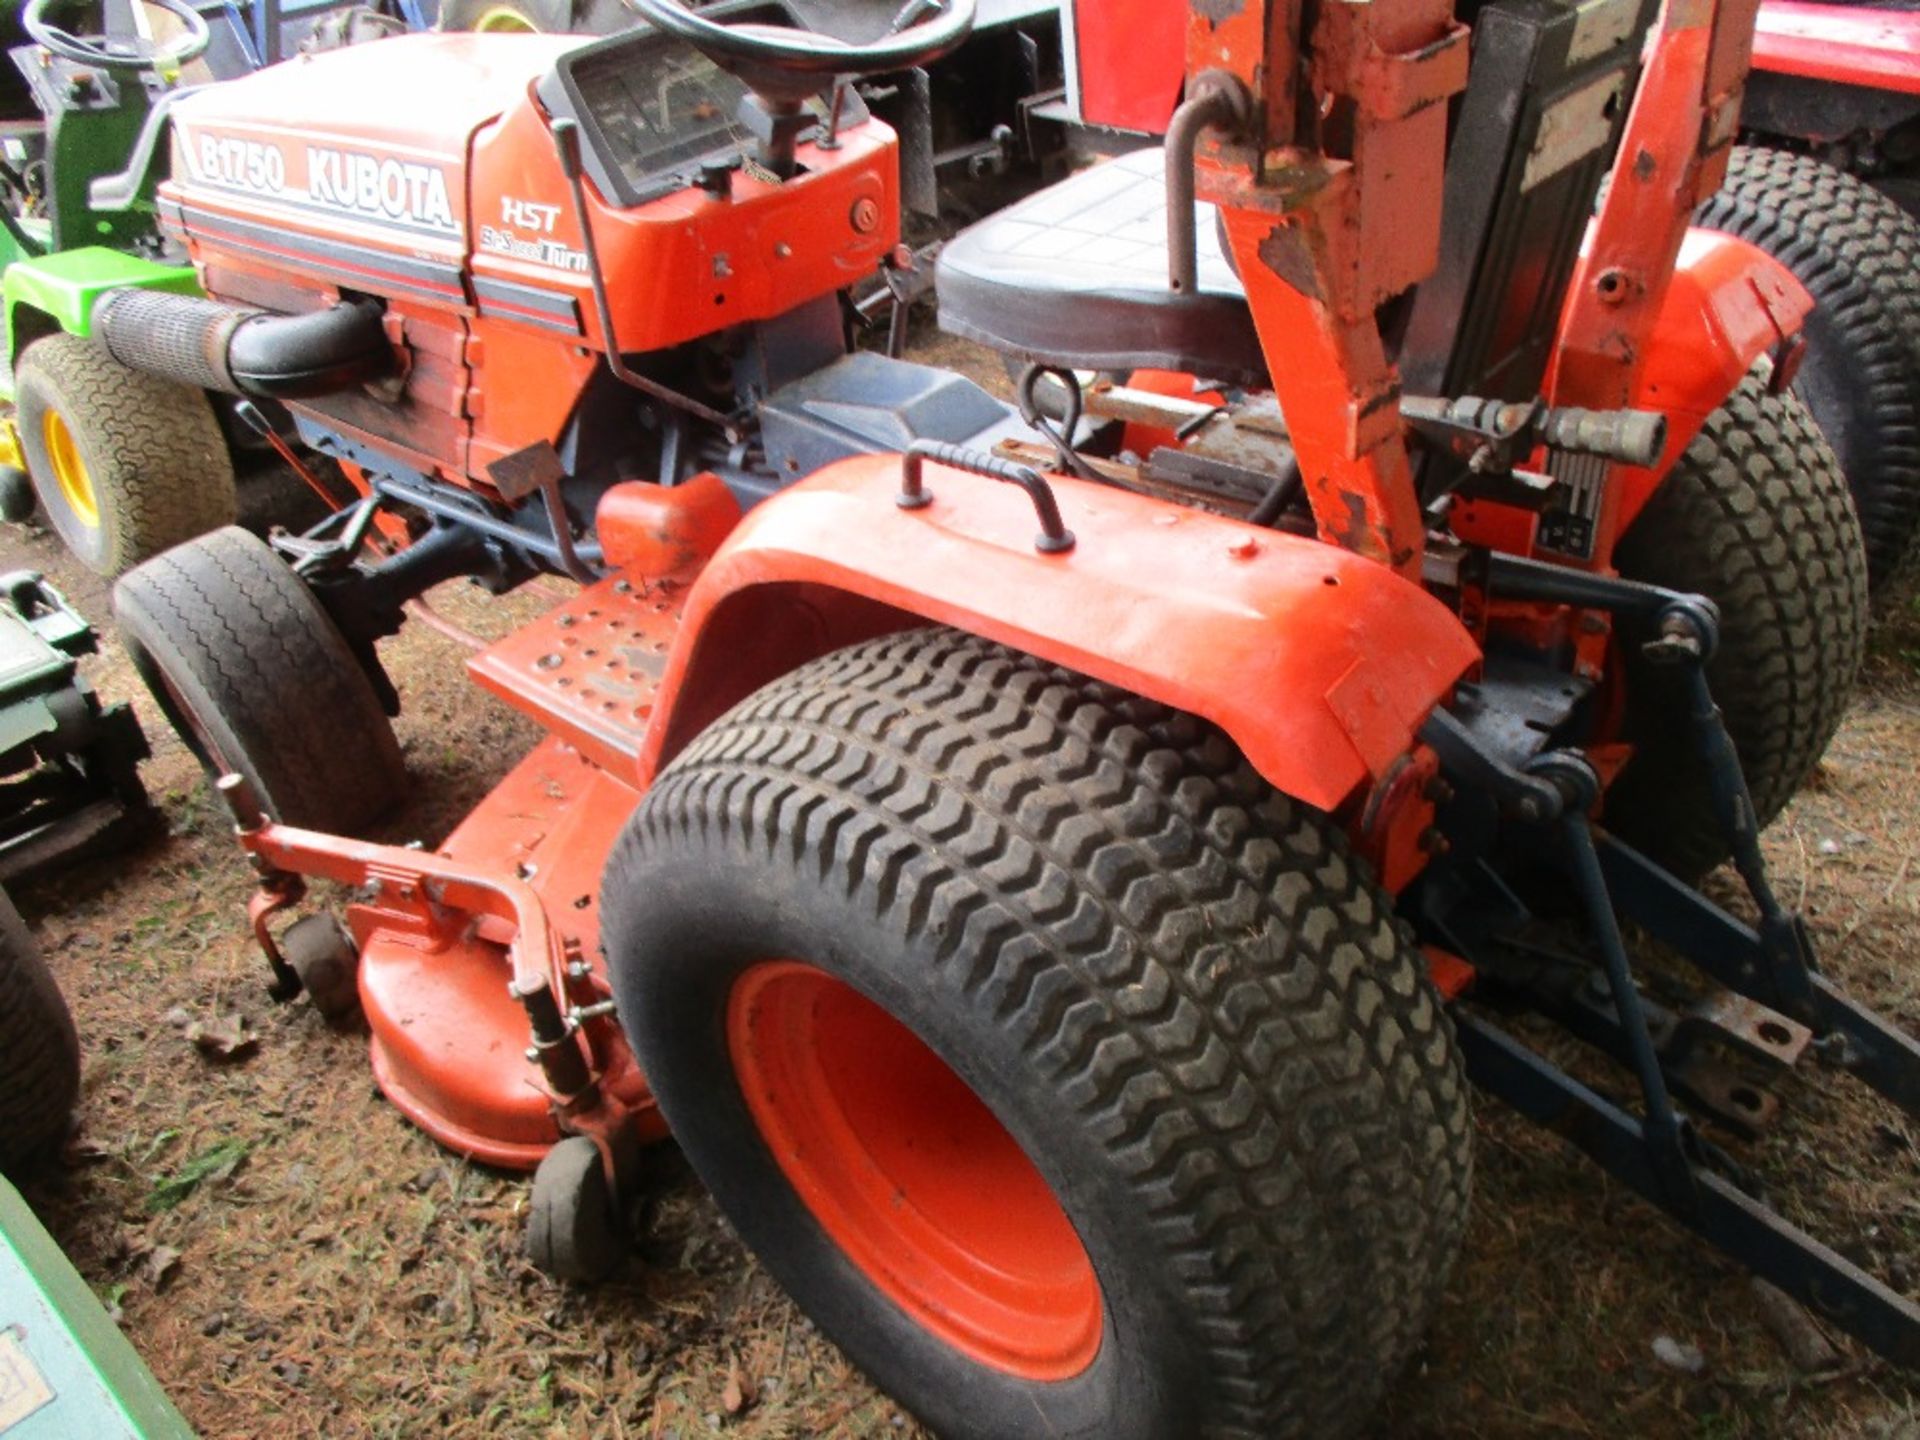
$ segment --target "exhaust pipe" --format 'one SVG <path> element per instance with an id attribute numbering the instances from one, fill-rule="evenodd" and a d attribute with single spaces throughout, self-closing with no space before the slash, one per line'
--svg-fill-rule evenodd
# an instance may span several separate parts
<path id="1" fill-rule="evenodd" d="M 385 333 L 381 306 L 369 300 L 346 301 L 325 310 L 295 315 L 236 308 L 208 299 L 137 288 L 108 290 L 94 305 L 93 334 L 121 364 L 198 388 L 273 400 L 313 398 L 348 390 L 392 372 L 395 357 Z"/>

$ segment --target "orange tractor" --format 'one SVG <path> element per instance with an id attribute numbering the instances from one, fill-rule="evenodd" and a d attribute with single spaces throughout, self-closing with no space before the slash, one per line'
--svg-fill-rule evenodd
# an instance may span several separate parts
<path id="1" fill-rule="evenodd" d="M 632 0 L 651 26 L 596 43 L 527 35 L 420 35 L 305 60 L 177 102 L 162 218 L 188 245 L 207 298 L 108 293 L 92 329 L 121 361 L 203 387 L 279 398 L 362 497 L 315 531 L 266 543 L 225 530 L 126 575 L 115 603 L 133 657 L 226 796 L 261 882 L 251 919 L 280 995 L 365 1013 L 377 1081 L 401 1111 L 461 1155 L 534 1171 L 528 1244 L 538 1263 L 584 1279 L 620 1258 L 646 1141 L 671 1131 L 737 1229 L 828 1335 L 942 1435 L 1349 1435 L 1419 1341 L 1461 1238 L 1471 1170 L 1468 1080 L 1549 1124 L 1678 1220 L 1889 1356 L 1920 1359 L 1920 1309 L 1762 1204 L 1727 1145 L 1767 1120 L 1763 1080 L 1803 1059 L 1851 1072 L 1912 1112 L 1920 1102 L 1920 1047 L 1820 974 L 1804 927 L 1770 890 L 1756 837 L 1825 747 L 1859 658 L 1866 608 L 1860 537 L 1833 459 L 1787 391 L 1808 295 L 1760 250 L 1685 225 L 1725 159 L 1746 66 L 1751 5 L 1674 5 L 1641 66 L 1652 0 L 1564 7 L 1489 0 L 1462 21 L 1440 0 L 1320 8 L 1197 0 L 1187 22 L 1189 87 L 1165 151 L 1084 172 L 948 247 L 941 278 L 946 320 L 1029 361 L 1018 412 L 954 374 L 856 349 L 846 289 L 898 256 L 894 141 L 844 82 L 932 58 L 966 35 L 972 3 L 903 12 L 897 32 L 854 46 L 799 28 L 772 3 L 703 10 Z M 449 577 L 505 590 L 544 573 L 578 581 L 577 594 L 469 657 L 470 676 L 548 733 L 435 849 L 355 839 L 404 780 L 377 643 Z M 1501 1007 L 1544 1013 L 1619 1062 L 1638 1100 L 1605 1097 L 1499 1027 Z M 1635 974 L 1621 919 L 1659 936 L 1709 984 Z M 1709 902 L 1693 882 L 1731 855 L 1757 920 Z M 314 877 L 357 888 L 343 921 L 319 911 L 282 928 Z"/>

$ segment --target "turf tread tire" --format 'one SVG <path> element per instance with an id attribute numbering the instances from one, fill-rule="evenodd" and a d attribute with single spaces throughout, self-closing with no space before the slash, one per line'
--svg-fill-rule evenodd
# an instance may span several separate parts
<path id="1" fill-rule="evenodd" d="M 9 897 L 0 891 L 0 1167 L 10 1172 L 65 1132 L 80 1089 L 80 1053 L 76 1030 L 66 1003 L 31 934 Z"/>
<path id="2" fill-rule="evenodd" d="M 234 465 L 226 441 L 205 393 L 123 365 L 93 341 L 59 333 L 35 341 L 22 355 L 16 380 L 19 436 L 42 509 L 63 543 L 89 568 L 107 578 L 196 535 L 233 523 L 238 511 Z M 43 418 L 48 409 L 57 410 L 66 422 L 87 469 L 99 510 L 100 526 L 87 527 L 62 498 L 44 441 Z"/>
<path id="3" fill-rule="evenodd" d="M 124 575 L 115 587 L 115 614 L 129 654 L 166 716 L 212 778 L 229 765 L 249 779 L 269 814 L 286 824 L 352 834 L 375 822 L 406 790 L 406 775 L 397 740 L 371 682 L 339 631 L 303 582 L 257 536 L 231 525 L 168 551 Z M 170 685 L 207 729 L 203 737 L 170 692 Z"/>
<path id="4" fill-rule="evenodd" d="M 885 637 L 823 658 L 757 692 L 697 737 L 655 783 L 615 847 L 601 892 L 613 982 L 636 1053 L 682 1145 L 739 1230 L 827 1332 L 940 1435 L 1344 1436 L 1356 1432 L 1418 1343 L 1453 1260 L 1467 1212 L 1472 1153 L 1466 1087 L 1450 1024 L 1407 932 L 1333 825 L 1265 784 L 1226 737 L 1206 723 L 965 634 L 932 629 Z M 735 1079 L 690 1059 L 713 1033 L 714 937 L 757 921 L 771 895 L 775 908 L 813 904 L 895 970 L 880 1003 L 954 1017 L 970 1039 L 921 1034 L 998 1112 L 1012 1090 L 1053 1119 L 1000 1115 L 1060 1194 L 1086 1186 L 1118 1221 L 1134 1250 L 1152 1250 L 1165 1343 L 1132 1359 L 1156 1375 L 1136 1409 L 1075 1418 L 1042 1395 L 943 1385 L 939 1341 L 848 1312 L 845 1294 L 816 1287 L 847 1268 L 803 1208 L 780 1213 L 767 1197 L 788 1188 L 761 1145 L 728 1146 L 723 1127 L 747 1121 Z"/>
<path id="5" fill-rule="evenodd" d="M 1794 386 L 1833 446 L 1854 496 L 1865 541 L 1871 590 L 1881 608 L 1911 588 L 1920 559 L 1920 223 L 1880 190 L 1812 156 L 1764 147 L 1736 146 L 1721 190 L 1699 208 L 1698 223 L 1749 241 L 1776 257 L 1808 288 L 1817 305 L 1806 326 L 1809 350 Z"/>
<path id="6" fill-rule="evenodd" d="M 1709 596 L 1721 610 L 1721 636 L 1707 674 L 1743 766 L 1758 821 L 1763 827 L 1779 814 L 1826 749 L 1843 716 L 1864 652 L 1868 622 L 1866 564 L 1857 520 L 1838 464 L 1803 406 L 1790 395 L 1771 396 L 1758 376 L 1749 376 L 1707 422 L 1622 539 L 1615 561 L 1625 577 Z M 1680 680 L 1673 672 L 1647 663 L 1632 634 L 1626 636 L 1627 735 L 1637 752 L 1608 797 L 1606 816 L 1612 829 L 1684 878 L 1696 878 L 1726 857 L 1702 769 L 1685 726 Z"/>

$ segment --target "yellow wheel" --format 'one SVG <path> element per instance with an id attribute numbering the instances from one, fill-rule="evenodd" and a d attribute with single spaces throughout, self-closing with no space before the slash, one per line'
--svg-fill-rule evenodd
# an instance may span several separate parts
<path id="1" fill-rule="evenodd" d="M 475 32 L 490 33 L 537 33 L 538 28 L 528 16 L 508 4 L 491 6 L 478 17 L 472 27 Z"/>
<path id="2" fill-rule="evenodd" d="M 42 435 L 58 492 L 76 519 L 89 530 L 98 530 L 100 523 L 99 502 L 84 459 L 65 419 L 57 409 L 47 409 L 42 424 Z"/>
<path id="3" fill-rule="evenodd" d="M 442 0 L 439 27 L 443 30 L 501 34 L 564 33 L 574 28 L 573 0 Z"/>
<path id="4" fill-rule="evenodd" d="M 125 367 L 93 341 L 57 333 L 34 342 L 23 353 L 16 371 L 16 423 L 23 459 L 48 524 L 80 561 L 101 575 L 114 577 L 143 559 L 232 521 L 237 513 L 233 460 L 206 393 Z"/>
<path id="5" fill-rule="evenodd" d="M 639 22 L 620 0 L 442 0 L 438 28 L 443 31 L 485 32 L 498 34 L 561 33 L 608 35 L 631 28 Z"/>

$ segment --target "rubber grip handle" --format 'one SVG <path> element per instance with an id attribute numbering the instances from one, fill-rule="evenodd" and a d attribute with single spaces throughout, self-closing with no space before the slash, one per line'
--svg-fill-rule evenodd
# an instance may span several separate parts
<path id="1" fill-rule="evenodd" d="M 927 461 L 1017 486 L 1027 493 L 1041 527 L 1034 544 L 1042 552 L 1055 553 L 1071 549 L 1076 542 L 1073 533 L 1064 526 L 1055 496 L 1046 480 L 1033 468 L 1002 457 L 975 451 L 945 441 L 919 440 L 912 443 L 902 456 L 902 486 L 896 502 L 902 509 L 921 509 L 933 499 L 923 482 L 923 468 Z"/>
<path id="2" fill-rule="evenodd" d="M 583 172 L 581 141 L 578 124 L 575 120 L 565 117 L 556 117 L 551 122 L 551 130 L 564 177 L 570 182 L 580 178 Z"/>

